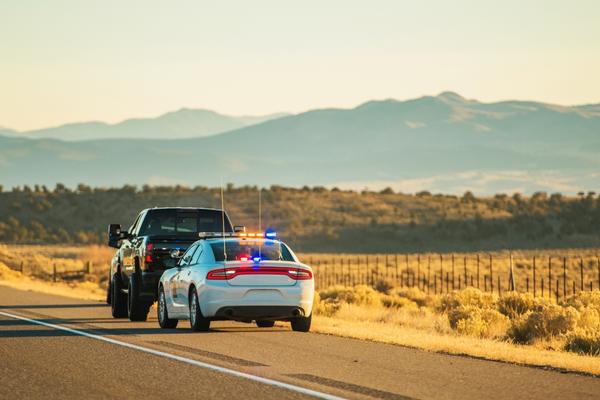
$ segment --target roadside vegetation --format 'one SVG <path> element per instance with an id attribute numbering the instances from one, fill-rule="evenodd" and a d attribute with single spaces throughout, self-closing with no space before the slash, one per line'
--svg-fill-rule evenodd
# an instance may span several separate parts
<path id="1" fill-rule="evenodd" d="M 497 293 L 487 293 L 472 287 L 441 294 L 428 293 L 417 287 L 398 287 L 391 280 L 379 279 L 371 285 L 334 285 L 319 287 L 316 297 L 313 331 L 322 333 L 407 346 L 432 351 L 473 356 L 488 359 L 576 371 L 600 375 L 600 290 L 584 291 L 560 299 L 535 297 L 531 294 L 504 291 L 500 297 Z M 102 246 L 64 246 L 0 245 L 0 284 L 23 290 L 29 290 L 79 298 L 104 301 L 107 282 L 107 266 L 113 250 Z M 55 283 L 51 273 L 53 265 L 61 271 L 87 271 L 79 275 L 59 274 Z M 91 259 L 93 267 L 89 272 L 85 269 Z"/>
<path id="2" fill-rule="evenodd" d="M 359 192 L 319 187 L 290 188 L 279 186 L 262 189 L 263 226 L 273 226 L 295 250 L 301 252 L 369 253 L 450 252 L 507 249 L 583 248 L 600 246 L 600 199 L 593 191 L 572 197 L 555 194 L 537 193 L 531 196 L 498 194 L 490 197 L 476 197 L 470 191 L 458 196 L 422 192 L 414 194 L 395 193 L 391 188 L 380 192 L 366 191 Z M 93 188 L 81 183 L 75 190 L 59 184 L 55 188 L 23 186 L 0 192 L 0 242 L 17 243 L 99 244 L 105 242 L 107 223 L 119 223 L 128 228 L 141 208 L 157 206 L 192 206 L 220 207 L 220 192 L 218 188 L 174 186 L 170 187 L 126 186 L 119 188 Z M 229 183 L 225 191 L 225 206 L 234 222 L 253 228 L 258 227 L 258 188 L 254 186 L 235 187 Z"/>

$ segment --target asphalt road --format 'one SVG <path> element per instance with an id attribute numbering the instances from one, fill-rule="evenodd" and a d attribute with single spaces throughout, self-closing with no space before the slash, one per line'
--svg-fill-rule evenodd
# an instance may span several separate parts
<path id="1" fill-rule="evenodd" d="M 430 353 L 402 347 L 323 335 L 291 332 L 290 327 L 261 329 L 249 324 L 216 322 L 209 333 L 192 333 L 186 320 L 175 330 L 160 330 L 153 313 L 148 322 L 140 323 L 111 319 L 109 308 L 104 304 L 16 290 L 0 286 L 0 399 L 137 398 L 285 399 L 333 396 L 368 399 L 500 399 L 517 398 L 540 399 L 575 399 L 600 398 L 600 378 L 519 366 L 464 357 Z"/>

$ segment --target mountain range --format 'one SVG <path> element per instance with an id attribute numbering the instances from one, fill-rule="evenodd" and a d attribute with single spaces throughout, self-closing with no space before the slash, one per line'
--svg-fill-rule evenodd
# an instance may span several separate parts
<path id="1" fill-rule="evenodd" d="M 597 189 L 600 185 L 600 105 L 564 106 L 528 101 L 507 101 L 488 103 L 467 99 L 453 92 L 445 92 L 435 96 L 426 96 L 405 101 L 391 100 L 371 101 L 350 109 L 321 109 L 259 121 L 249 121 L 246 125 L 208 136 L 175 139 L 183 130 L 166 130 L 156 126 L 137 131 L 140 138 L 150 132 L 162 139 L 111 139 L 76 141 L 31 138 L 18 135 L 0 137 L 0 183 L 6 187 L 35 183 L 51 185 L 59 182 L 72 186 L 80 182 L 92 185 L 153 184 L 218 185 L 220 181 L 263 186 L 278 184 L 289 186 L 320 185 L 357 189 L 391 187 L 408 193 L 422 190 L 456 193 L 471 190 L 476 193 L 554 191 L 566 193 Z M 71 137 L 79 137 L 75 128 Z"/>
<path id="2" fill-rule="evenodd" d="M 170 112 L 155 118 L 144 118 L 130 119 L 114 124 L 109 124 L 102 122 L 90 122 L 72 123 L 54 127 L 20 132 L 0 127 L 0 135 L 33 138 L 47 138 L 71 141 L 122 138 L 153 139 L 161 139 L 168 138 L 172 139 L 208 136 L 277 118 L 287 115 L 286 113 L 279 113 L 263 116 L 245 116 L 239 117 L 223 115 L 210 110 L 183 108 L 177 111 Z"/>

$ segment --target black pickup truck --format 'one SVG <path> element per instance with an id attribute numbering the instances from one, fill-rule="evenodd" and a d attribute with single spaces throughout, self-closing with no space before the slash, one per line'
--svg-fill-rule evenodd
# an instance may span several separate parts
<path id="1" fill-rule="evenodd" d="M 190 245 L 202 237 L 203 233 L 230 232 L 234 230 L 227 215 L 219 209 L 179 207 L 175 208 L 154 208 L 141 211 L 132 226 L 126 231 L 118 224 L 109 224 L 108 245 L 118 249 L 111 263 L 109 274 L 109 286 L 106 301 L 111 304 L 112 314 L 115 318 L 129 317 L 131 321 L 146 321 L 151 304 L 157 299 L 157 289 L 158 281 L 164 270 L 175 266 L 178 258 Z"/>

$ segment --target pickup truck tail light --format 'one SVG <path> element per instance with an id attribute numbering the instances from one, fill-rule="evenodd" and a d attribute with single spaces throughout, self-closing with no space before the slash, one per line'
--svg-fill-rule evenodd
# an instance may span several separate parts
<path id="1" fill-rule="evenodd" d="M 244 266 L 240 267 L 230 267 L 217 269 L 209 271 L 206 278 L 208 280 L 229 280 L 241 275 L 285 275 L 294 280 L 310 280 L 313 276 L 311 271 L 305 269 L 281 267 L 257 267 Z"/>
<path id="2" fill-rule="evenodd" d="M 152 263 L 153 261 L 153 245 L 152 243 L 148 243 L 146 246 L 145 257 L 145 262 L 148 263 Z"/>

